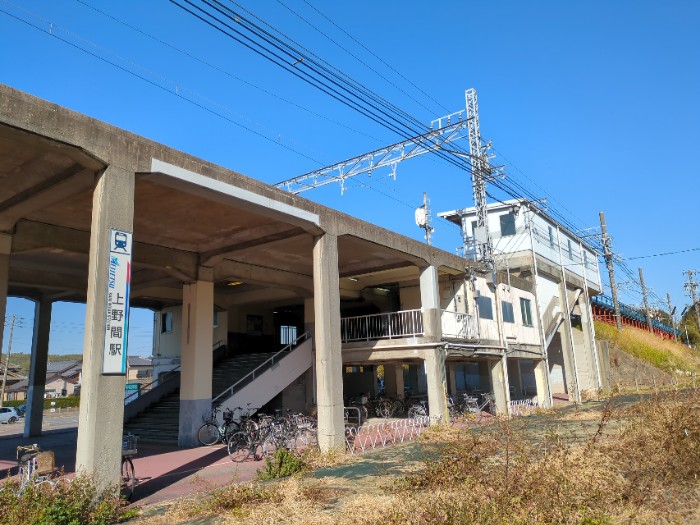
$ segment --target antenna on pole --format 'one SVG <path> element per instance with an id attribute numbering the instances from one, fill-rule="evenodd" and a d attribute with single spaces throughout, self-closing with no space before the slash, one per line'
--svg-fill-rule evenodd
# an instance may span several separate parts
<path id="1" fill-rule="evenodd" d="M 425 236 L 428 245 L 431 245 L 431 234 L 434 230 L 434 228 L 430 226 L 430 216 L 429 201 L 426 192 L 423 192 L 423 205 L 417 208 L 415 212 L 415 221 L 417 226 L 425 230 Z"/>

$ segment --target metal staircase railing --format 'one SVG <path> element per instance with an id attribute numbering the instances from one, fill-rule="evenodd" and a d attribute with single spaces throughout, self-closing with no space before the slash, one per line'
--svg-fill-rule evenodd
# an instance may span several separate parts
<path id="1" fill-rule="evenodd" d="M 309 332 L 305 332 L 294 341 L 276 353 L 222 392 L 212 400 L 212 405 L 215 406 L 225 399 L 233 395 L 236 390 L 252 381 L 259 375 L 267 370 L 272 366 L 294 350 L 298 346 L 309 338 Z"/>

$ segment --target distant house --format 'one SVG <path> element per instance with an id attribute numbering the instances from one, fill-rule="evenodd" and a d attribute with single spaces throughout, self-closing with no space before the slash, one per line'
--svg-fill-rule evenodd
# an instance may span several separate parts
<path id="1" fill-rule="evenodd" d="M 12 400 L 25 399 L 22 397 L 18 398 L 13 396 L 11 389 L 14 385 L 25 379 L 25 376 L 20 373 L 20 366 L 10 362 L 7 368 L 7 373 L 5 377 L 5 366 L 0 363 L 0 384 L 3 380 L 3 376 L 5 379 L 5 390 L 4 401 Z"/>
<path id="2" fill-rule="evenodd" d="M 151 357 L 128 356 L 128 365 L 126 391 L 127 403 L 138 397 L 143 391 L 150 389 L 153 378 L 153 363 Z M 134 395 L 137 391 L 139 393 Z"/>
<path id="3" fill-rule="evenodd" d="M 56 361 L 47 363 L 47 367 L 44 396 L 51 398 L 79 395 L 82 376 L 82 361 L 70 360 L 72 361 Z M 24 378 L 17 382 L 7 389 L 8 399 L 17 400 L 23 400 L 27 398 L 28 382 L 28 378 Z"/>

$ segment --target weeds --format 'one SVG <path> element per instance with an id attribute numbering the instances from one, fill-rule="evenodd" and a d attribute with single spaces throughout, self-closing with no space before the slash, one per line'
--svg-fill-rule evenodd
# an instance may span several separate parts
<path id="1" fill-rule="evenodd" d="M 28 485 L 22 493 L 18 494 L 19 485 L 16 481 L 7 479 L 0 487 L 0 524 L 23 525 L 108 525 L 132 517 L 135 511 L 126 508 L 124 502 L 118 498 L 104 495 L 112 492 L 99 493 L 93 480 L 87 476 L 79 475 L 70 483 L 58 483 L 55 487 L 47 483 L 35 485 Z"/>
<path id="2" fill-rule="evenodd" d="M 684 392 L 655 396 L 626 410 L 612 410 L 610 402 L 601 406 L 598 420 L 574 421 L 553 420 L 549 413 L 532 423 L 499 420 L 482 431 L 443 429 L 426 432 L 418 445 L 428 458 L 418 463 L 411 473 L 395 478 L 393 482 L 367 477 L 352 480 L 293 476 L 283 482 L 228 487 L 204 499 L 199 504 L 200 514 L 219 514 L 227 523 L 294 524 L 316 525 L 425 524 L 520 524 L 612 525 L 623 523 L 699 523 L 700 475 L 700 395 Z M 170 514 L 148 524 L 179 522 Z M 179 517 L 190 519 L 197 514 L 180 512 Z"/>
<path id="3" fill-rule="evenodd" d="M 289 451 L 283 448 L 278 448 L 273 457 L 265 457 L 265 467 L 258 470 L 257 475 L 259 480 L 265 480 L 288 477 L 308 471 L 310 467 L 306 461 L 304 455 L 295 451 Z"/>

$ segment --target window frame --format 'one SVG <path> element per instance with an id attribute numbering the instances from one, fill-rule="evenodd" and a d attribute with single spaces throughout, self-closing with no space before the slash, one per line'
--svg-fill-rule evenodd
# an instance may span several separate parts
<path id="1" fill-rule="evenodd" d="M 521 297 L 520 300 L 521 315 L 522 325 L 528 327 L 533 327 L 534 325 L 532 317 L 531 300 L 526 298 Z"/>
<path id="2" fill-rule="evenodd" d="M 505 214 L 499 215 L 500 231 L 501 237 L 505 237 L 512 236 L 516 235 L 517 231 L 516 224 L 516 217 L 513 212 L 509 212 Z M 510 230 L 512 226 L 512 233 Z M 505 221 L 505 227 L 503 226 Z"/>
<path id="3" fill-rule="evenodd" d="M 493 311 L 493 301 L 491 297 L 484 295 L 480 295 L 476 297 L 476 302 L 478 310 L 479 319 L 494 320 Z M 484 304 L 488 304 L 488 308 L 484 308 Z M 490 314 L 486 317 L 486 313 Z M 485 303 L 486 300 L 489 303 Z"/>
<path id="4" fill-rule="evenodd" d="M 502 318 L 504 323 L 509 323 L 514 324 L 515 322 L 514 310 L 513 303 L 509 301 L 501 301 L 501 308 Z"/>
<path id="5" fill-rule="evenodd" d="M 161 334 L 168 334 L 172 333 L 173 323 L 173 314 L 170 310 L 166 312 L 161 312 Z"/>

